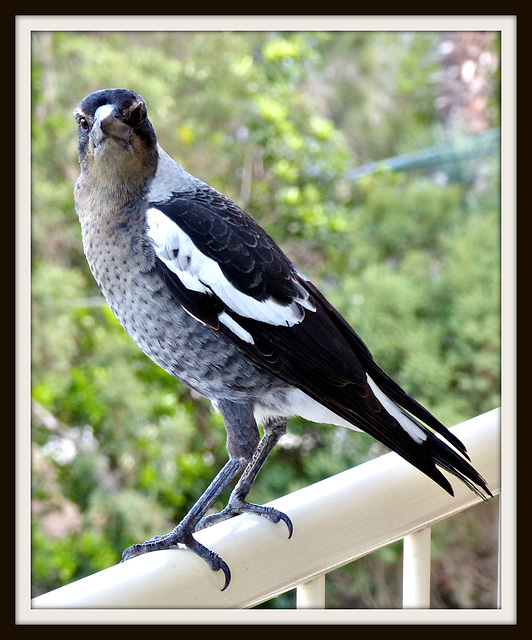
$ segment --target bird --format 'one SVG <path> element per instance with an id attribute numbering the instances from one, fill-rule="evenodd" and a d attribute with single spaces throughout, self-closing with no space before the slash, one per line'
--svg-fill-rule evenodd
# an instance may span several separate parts
<path id="1" fill-rule="evenodd" d="M 91 92 L 73 110 L 78 127 L 78 158 L 81 172 L 74 185 L 74 201 L 81 228 L 83 248 L 90 270 L 115 316 L 142 351 L 169 374 L 209 400 L 224 420 L 228 461 L 174 530 L 129 547 L 123 552 L 121 562 L 155 550 L 184 547 L 199 555 L 213 571 L 223 571 L 225 590 L 232 580 L 228 563 L 193 537 L 195 532 L 241 513 L 255 513 L 275 523 L 284 522 L 291 538 L 294 526 L 288 515 L 272 507 L 255 504 L 246 499 L 261 467 L 287 429 L 287 421 L 294 416 L 364 432 L 395 452 L 454 496 L 453 487 L 441 470 L 452 474 L 485 500 L 492 495 L 483 477 L 474 469 L 464 444 L 421 404 L 408 394 L 377 364 L 364 341 L 307 276 L 300 271 L 261 226 L 235 202 L 184 169 L 162 149 L 148 115 L 146 102 L 141 95 L 129 89 L 111 88 Z M 218 513 L 208 513 L 216 498 L 235 479 L 226 507 Z"/>

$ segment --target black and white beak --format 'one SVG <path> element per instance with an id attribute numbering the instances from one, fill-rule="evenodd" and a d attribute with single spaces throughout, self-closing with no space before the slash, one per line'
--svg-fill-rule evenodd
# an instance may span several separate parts
<path id="1" fill-rule="evenodd" d="M 100 107 L 96 110 L 91 135 L 96 148 L 104 139 L 110 137 L 129 142 L 131 129 L 124 121 L 117 107 L 111 104 L 107 104 Z"/>

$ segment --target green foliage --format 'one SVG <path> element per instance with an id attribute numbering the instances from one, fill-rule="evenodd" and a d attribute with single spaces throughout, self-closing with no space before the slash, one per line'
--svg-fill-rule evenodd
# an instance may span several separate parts
<path id="1" fill-rule="evenodd" d="M 35 32 L 32 47 L 32 394 L 35 402 L 32 483 L 34 505 L 32 570 L 35 595 L 116 563 L 126 546 L 170 529 L 180 520 L 226 460 L 224 424 L 206 401 L 194 395 L 152 363 L 133 344 L 105 304 L 85 263 L 71 189 L 78 173 L 73 107 L 89 92 L 109 86 L 132 88 L 144 96 L 162 147 L 189 170 L 239 202 L 269 231 L 355 327 L 380 364 L 449 426 L 499 405 L 499 222 L 498 185 L 478 191 L 465 184 L 443 184 L 426 175 L 378 173 L 351 184 L 344 176 L 348 168 L 432 144 L 438 128 L 434 106 L 438 88 L 435 82 L 437 33 L 117 32 Z M 367 436 L 295 419 L 254 486 L 251 499 L 262 503 L 381 454 L 384 449 Z M 385 606 L 383 583 L 397 573 L 398 550 L 397 545 L 331 576 L 330 606 Z M 293 606 L 290 595 L 267 606 Z M 214 507 L 223 508 L 226 495 Z"/>

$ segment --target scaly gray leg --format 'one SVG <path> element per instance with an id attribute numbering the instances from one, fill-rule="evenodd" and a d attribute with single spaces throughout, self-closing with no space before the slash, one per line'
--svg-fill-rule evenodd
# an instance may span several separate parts
<path id="1" fill-rule="evenodd" d="M 241 403 L 222 399 L 217 405 L 223 416 L 228 436 L 227 445 L 229 460 L 182 521 L 170 532 L 164 535 L 155 537 L 143 543 L 133 545 L 124 551 L 122 561 L 150 552 L 183 545 L 206 561 L 213 571 L 223 570 L 225 577 L 225 583 L 222 591 L 226 589 L 231 579 L 230 569 L 220 556 L 199 543 L 192 535 L 195 531 L 243 512 L 257 513 L 276 523 L 282 520 L 287 525 L 290 538 L 293 530 L 292 524 L 288 516 L 275 509 L 246 502 L 245 500 L 259 471 L 269 454 L 286 430 L 286 422 L 273 422 L 265 426 L 263 439 L 259 439 L 259 434 L 253 413 L 253 407 L 248 403 Z M 243 470 L 242 475 L 230 496 L 227 507 L 218 514 L 205 516 L 206 512 L 215 500 L 236 475 Z"/>
<path id="2" fill-rule="evenodd" d="M 234 477 L 246 464 L 246 460 L 230 458 L 203 494 L 182 521 L 169 533 L 161 536 L 157 536 L 143 543 L 133 545 L 126 549 L 122 556 L 122 562 L 145 553 L 183 545 L 205 560 L 213 571 L 222 570 L 225 576 L 225 583 L 222 590 L 226 589 L 231 579 L 231 573 L 227 564 L 215 553 L 199 543 L 192 535 L 197 525 L 213 502 Z"/>
<path id="3" fill-rule="evenodd" d="M 286 432 L 286 422 L 271 423 L 265 427 L 265 434 L 261 440 L 254 454 L 230 496 L 227 506 L 219 513 L 206 516 L 197 523 L 196 527 L 197 531 L 244 512 L 253 513 L 263 516 L 275 523 L 282 521 L 287 525 L 290 538 L 293 532 L 293 526 L 289 516 L 271 507 L 262 506 L 245 501 L 258 474 L 268 456 L 279 440 Z"/>

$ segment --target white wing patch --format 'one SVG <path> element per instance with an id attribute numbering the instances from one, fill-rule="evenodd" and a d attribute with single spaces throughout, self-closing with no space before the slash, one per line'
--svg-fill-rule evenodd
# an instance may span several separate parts
<path id="1" fill-rule="evenodd" d="M 158 256 L 172 272 L 176 274 L 184 285 L 191 290 L 202 293 L 214 293 L 232 310 L 242 316 L 277 326 L 294 326 L 303 320 L 305 313 L 304 308 L 315 312 L 315 308 L 306 295 L 297 298 L 289 305 L 284 306 L 271 299 L 260 301 L 239 291 L 227 280 L 217 262 L 203 254 L 194 244 L 189 236 L 165 214 L 156 208 L 149 208 L 146 215 L 149 236 Z M 242 339 L 253 344 L 253 337 L 227 314 L 223 312 L 219 317 L 220 321 Z M 306 294 L 303 289 L 301 294 Z"/>
<path id="2" fill-rule="evenodd" d="M 224 312 L 219 315 L 219 321 L 232 331 L 232 332 L 243 340 L 251 344 L 254 344 L 254 340 L 251 334 L 246 330 L 239 324 L 230 316 L 225 312 Z"/>
<path id="3" fill-rule="evenodd" d="M 370 376 L 366 374 L 367 380 L 374 394 L 387 411 L 389 413 L 395 418 L 403 429 L 411 436 L 413 440 L 419 443 L 427 439 L 426 433 L 403 413 L 400 410 L 394 402 L 390 400 L 371 378 Z"/>

